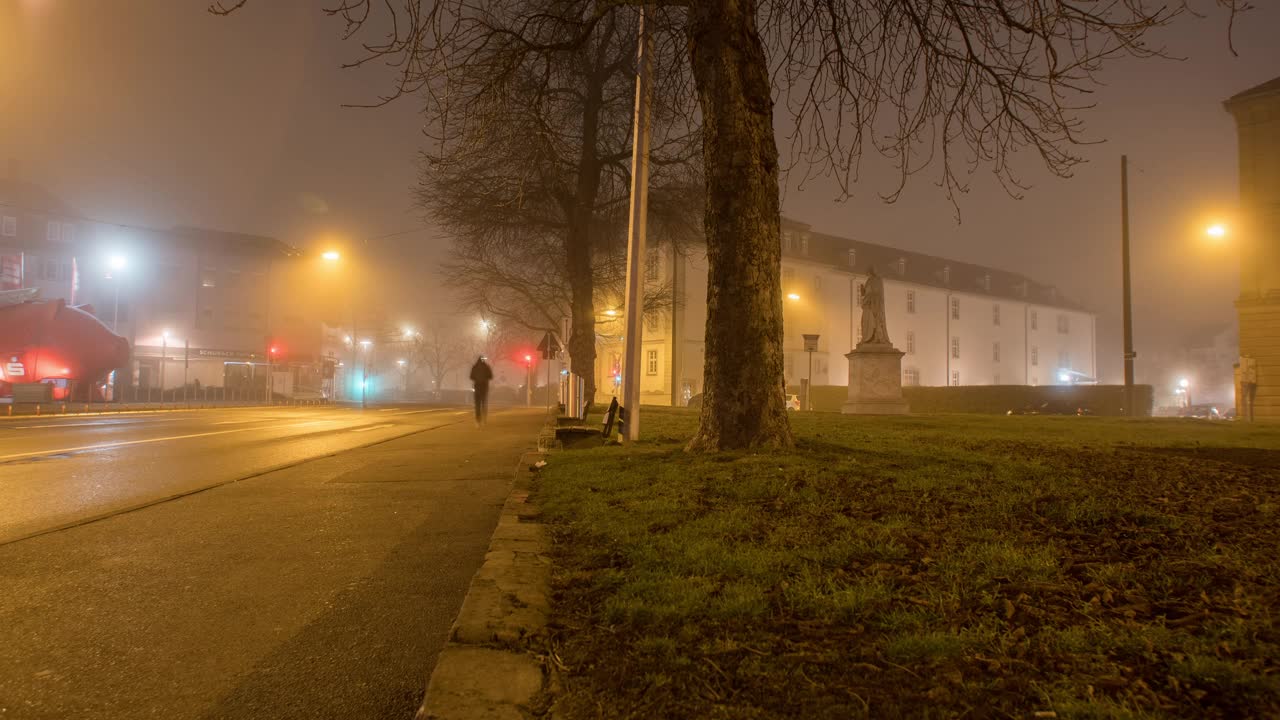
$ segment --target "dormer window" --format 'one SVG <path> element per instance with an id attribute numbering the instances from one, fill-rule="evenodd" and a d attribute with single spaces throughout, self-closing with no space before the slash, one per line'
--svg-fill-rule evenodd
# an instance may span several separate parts
<path id="1" fill-rule="evenodd" d="M 901 257 L 897 260 L 896 267 L 897 273 L 901 276 L 905 276 L 906 262 L 905 257 Z"/>
<path id="2" fill-rule="evenodd" d="M 807 234 L 800 234 L 800 250 L 802 255 L 807 256 L 809 253 L 809 238 Z"/>
<path id="3" fill-rule="evenodd" d="M 789 230 L 784 230 L 782 233 L 783 243 L 783 247 L 785 251 L 789 252 L 793 251 L 793 233 Z"/>
<path id="4" fill-rule="evenodd" d="M 950 283 L 951 270 L 949 266 L 944 266 L 942 273 L 942 280 L 945 285 L 949 285 Z"/>
<path id="5" fill-rule="evenodd" d="M 982 286 L 985 291 L 990 292 L 991 288 L 991 277 L 989 273 L 983 276 L 982 282 Z"/>
<path id="6" fill-rule="evenodd" d="M 857 250 L 851 247 L 848 251 L 848 266 L 853 269 L 856 265 L 857 255 Z"/>

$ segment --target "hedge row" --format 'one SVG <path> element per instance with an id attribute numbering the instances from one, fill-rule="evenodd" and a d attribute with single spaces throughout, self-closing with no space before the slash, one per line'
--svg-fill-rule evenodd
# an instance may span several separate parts
<path id="1" fill-rule="evenodd" d="M 986 386 L 920 387 L 904 387 L 903 393 L 912 413 L 955 413 L 1004 414 L 1010 411 L 1061 414 L 1074 414 L 1080 408 L 1094 415 L 1117 416 L 1124 415 L 1124 387 L 1116 385 L 1048 385 L 1034 386 L 1012 385 Z M 847 400 L 847 388 L 843 386 L 814 386 L 813 391 L 813 409 L 821 411 L 838 411 Z M 1151 416 L 1153 389 L 1148 385 L 1139 385 L 1134 388 L 1135 403 L 1140 415 Z M 788 387 L 788 393 L 799 393 L 799 387 Z"/>

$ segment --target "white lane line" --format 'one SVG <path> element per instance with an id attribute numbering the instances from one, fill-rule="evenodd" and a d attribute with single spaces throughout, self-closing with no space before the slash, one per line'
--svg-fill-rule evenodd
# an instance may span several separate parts
<path id="1" fill-rule="evenodd" d="M 189 434 L 184 435 L 105 443 L 67 448 L 34 451 L 5 455 L 0 455 L 0 462 L 22 458 L 62 454 L 85 451 L 109 449 L 160 442 L 262 430 L 264 428 L 238 428 L 232 429 Z M 323 420 L 275 426 L 280 428 L 296 427 L 315 424 Z"/>
<path id="2" fill-rule="evenodd" d="M 383 409 L 378 409 L 379 412 L 389 412 L 399 409 L 397 408 L 381 408 Z"/>
<path id="3" fill-rule="evenodd" d="M 350 431 L 355 433 L 365 432 L 373 430 L 386 428 L 396 426 L 392 423 L 386 423 L 377 425 L 354 429 Z"/>
<path id="4" fill-rule="evenodd" d="M 127 420 L 117 420 L 113 419 L 91 422 L 80 422 L 76 423 L 64 422 L 39 425 L 14 426 L 10 429 L 35 429 L 90 426 L 109 427 L 117 427 L 164 422 L 174 422 L 184 420 L 187 418 L 172 418 L 143 420 L 135 422 Z"/>

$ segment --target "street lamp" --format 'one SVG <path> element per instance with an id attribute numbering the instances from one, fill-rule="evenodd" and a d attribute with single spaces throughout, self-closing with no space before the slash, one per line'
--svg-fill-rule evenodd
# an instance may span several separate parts
<path id="1" fill-rule="evenodd" d="M 1183 396 L 1186 407 L 1190 408 L 1192 404 L 1189 388 L 1190 384 L 1188 378 L 1181 378 L 1178 382 L 1178 386 Z"/>
<path id="2" fill-rule="evenodd" d="M 788 299 L 794 301 L 798 301 L 802 298 L 798 293 L 789 293 L 787 296 Z"/>
<path id="3" fill-rule="evenodd" d="M 335 250 L 330 250 L 322 253 L 322 259 L 329 262 L 335 262 L 341 259 L 341 256 L 339 252 Z"/>
<path id="4" fill-rule="evenodd" d="M 1214 224 L 1206 228 L 1206 234 L 1211 237 L 1220 239 L 1225 237 L 1227 233 L 1227 229 L 1221 224 Z"/>

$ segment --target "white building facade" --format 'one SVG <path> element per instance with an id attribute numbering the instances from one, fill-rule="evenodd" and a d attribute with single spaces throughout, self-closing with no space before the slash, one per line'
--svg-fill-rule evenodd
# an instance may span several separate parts
<path id="1" fill-rule="evenodd" d="M 785 379 L 790 387 L 808 378 L 813 385 L 847 385 L 848 362 L 845 356 L 859 341 L 861 317 L 857 294 L 872 268 L 883 278 L 890 339 L 902 352 L 903 386 L 1058 384 L 1095 381 L 1096 375 L 1096 314 L 1064 298 L 1053 286 L 1039 284 L 1019 274 L 819 233 L 804 224 L 783 219 L 783 276 Z M 646 316 L 641 357 L 641 400 L 647 404 L 683 404 L 702 392 L 707 268 L 705 250 L 699 246 L 674 253 L 670 248 L 652 250 L 645 281 L 671 287 L 674 306 Z M 598 401 L 617 394 L 622 355 L 622 314 L 601 320 L 597 366 Z M 804 349 L 804 334 L 818 334 L 818 349 L 811 356 Z"/>

